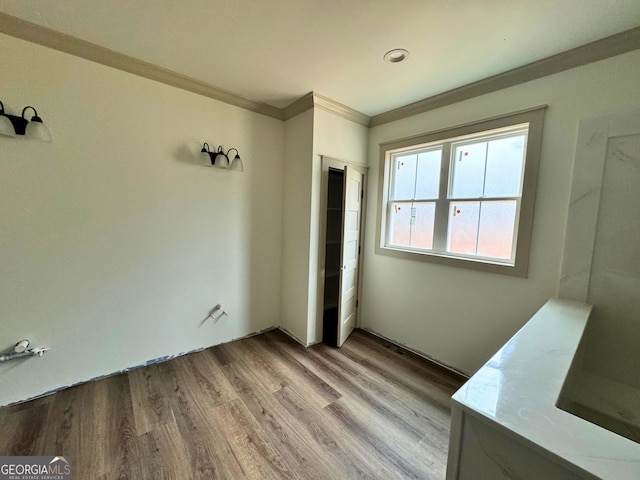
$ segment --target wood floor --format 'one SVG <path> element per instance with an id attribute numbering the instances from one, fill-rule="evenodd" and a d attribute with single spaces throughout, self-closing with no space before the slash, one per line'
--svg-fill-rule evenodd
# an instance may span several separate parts
<path id="1" fill-rule="evenodd" d="M 341 349 L 318 345 L 305 349 L 277 330 L 76 387 L 30 402 L 0 409 L 0 455 L 71 455 L 75 479 L 236 479 L 319 478 L 444 479 L 450 422 L 449 398 L 464 380 L 416 356 L 387 346 L 383 340 L 357 329 Z"/>

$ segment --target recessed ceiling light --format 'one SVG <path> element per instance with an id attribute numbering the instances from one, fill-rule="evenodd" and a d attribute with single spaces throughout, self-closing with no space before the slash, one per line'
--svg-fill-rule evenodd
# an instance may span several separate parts
<path id="1" fill-rule="evenodd" d="M 388 63 L 398 63 L 403 61 L 407 59 L 409 55 L 408 50 L 404 49 L 393 49 L 386 53 L 383 57 L 384 61 Z"/>

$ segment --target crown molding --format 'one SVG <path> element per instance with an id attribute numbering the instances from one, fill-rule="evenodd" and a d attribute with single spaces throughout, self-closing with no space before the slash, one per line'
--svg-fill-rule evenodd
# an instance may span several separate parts
<path id="1" fill-rule="evenodd" d="M 323 96 L 313 93 L 315 107 L 324 110 L 328 112 L 369 128 L 371 119 L 370 117 L 352 108 Z"/>
<path id="2" fill-rule="evenodd" d="M 360 112 L 345 105 L 313 92 L 310 92 L 283 109 L 283 119 L 287 120 L 296 116 L 312 108 L 318 108 L 369 128 L 370 121 L 370 117 Z"/>
<path id="3" fill-rule="evenodd" d="M 21 39 L 95 62 L 107 66 L 188 91 L 248 110 L 282 120 L 283 113 L 281 109 L 260 102 L 256 102 L 236 94 L 164 68 L 157 66 L 80 39 L 0 12 L 0 32 Z"/>
<path id="4" fill-rule="evenodd" d="M 531 81 L 543 77 L 632 51 L 640 48 L 640 27 L 631 29 L 546 58 L 478 81 L 410 104 L 372 117 L 370 127 L 377 126 L 395 121 L 499 90 Z"/>
<path id="5" fill-rule="evenodd" d="M 313 92 L 308 93 L 283 109 L 248 99 L 242 96 L 181 74 L 80 39 L 4 13 L 0 12 L 0 32 L 30 42 L 181 89 L 280 120 L 288 120 L 312 108 L 318 108 L 366 127 L 378 126 L 523 83 L 635 50 L 640 49 L 640 26 L 502 73 L 421 100 L 371 117 L 345 105 Z"/>
<path id="6" fill-rule="evenodd" d="M 300 114 L 310 109 L 314 108 L 314 92 L 309 92 L 284 108 L 282 111 L 283 115 L 282 117 L 285 121 L 295 117 Z"/>

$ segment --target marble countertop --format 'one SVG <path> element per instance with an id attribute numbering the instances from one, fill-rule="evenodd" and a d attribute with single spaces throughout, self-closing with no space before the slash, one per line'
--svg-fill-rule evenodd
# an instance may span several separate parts
<path id="1" fill-rule="evenodd" d="M 591 306 L 573 301 L 553 299 L 548 302 L 453 396 L 452 401 L 466 413 L 496 424 L 502 432 L 512 436 L 539 453 L 560 461 L 567 467 L 587 478 L 638 480 L 640 476 L 640 445 L 560 409 L 555 406 L 574 355 L 577 349 L 591 311 Z"/>

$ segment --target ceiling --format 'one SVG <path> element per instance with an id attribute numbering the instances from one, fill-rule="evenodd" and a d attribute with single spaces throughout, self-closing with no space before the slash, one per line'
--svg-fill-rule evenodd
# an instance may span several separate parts
<path id="1" fill-rule="evenodd" d="M 0 11 L 182 74 L 253 100 L 282 108 L 312 91 L 372 116 L 635 27 L 640 26 L 640 0 L 220 0 L 55 0 L 0 0 Z M 383 54 L 394 47 L 410 50 L 410 57 L 403 63 L 389 64 L 382 61 Z"/>

